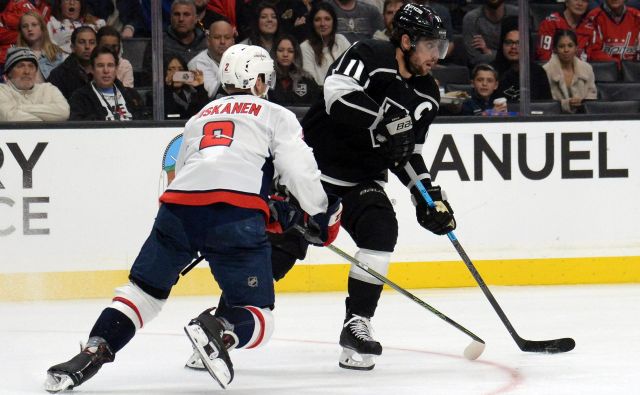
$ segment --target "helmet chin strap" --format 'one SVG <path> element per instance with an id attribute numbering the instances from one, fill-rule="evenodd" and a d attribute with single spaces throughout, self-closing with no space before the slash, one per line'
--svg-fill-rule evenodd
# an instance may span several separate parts
<path id="1" fill-rule="evenodd" d="M 405 50 L 401 48 L 402 50 L 406 69 L 410 72 L 412 76 L 413 76 L 417 75 L 416 71 L 413 67 L 410 61 L 410 57 L 411 53 L 415 50 L 415 42 L 411 40 L 411 46 L 409 50 Z"/>

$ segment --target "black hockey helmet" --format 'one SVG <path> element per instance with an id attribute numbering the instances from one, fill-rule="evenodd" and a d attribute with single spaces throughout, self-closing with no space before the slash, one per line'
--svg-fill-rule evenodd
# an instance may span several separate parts
<path id="1" fill-rule="evenodd" d="M 399 46 L 402 35 L 407 34 L 410 38 L 413 46 L 421 38 L 440 40 L 448 44 L 447 33 L 442 20 L 438 14 L 430 7 L 425 5 L 413 3 L 406 3 L 395 14 L 392 26 L 391 42 Z M 441 59 L 446 54 L 446 50 L 445 53 L 441 53 Z"/>

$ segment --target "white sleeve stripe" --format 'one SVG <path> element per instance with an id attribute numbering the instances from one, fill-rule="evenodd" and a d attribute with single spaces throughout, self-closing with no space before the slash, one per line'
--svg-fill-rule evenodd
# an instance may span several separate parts
<path id="1" fill-rule="evenodd" d="M 375 69 L 369 73 L 369 76 L 371 76 L 377 73 L 384 72 L 388 73 L 397 74 L 397 72 L 395 69 L 385 68 L 377 68 L 379 69 Z"/>
<path id="2" fill-rule="evenodd" d="M 364 69 L 364 65 L 363 62 L 359 61 L 358 64 L 358 66 L 353 76 L 356 80 L 359 80 L 361 76 Z"/>
<path id="3" fill-rule="evenodd" d="M 378 115 L 378 113 L 357 105 L 356 105 L 345 100 L 342 97 L 338 99 L 338 100 L 347 106 L 358 110 L 362 112 L 364 112 L 373 116 L 377 119 Z"/>
<path id="4" fill-rule="evenodd" d="M 420 92 L 414 89 L 414 91 L 418 96 L 423 97 L 429 100 L 435 104 L 436 108 L 439 108 L 439 104 L 437 100 L 431 96 Z"/>

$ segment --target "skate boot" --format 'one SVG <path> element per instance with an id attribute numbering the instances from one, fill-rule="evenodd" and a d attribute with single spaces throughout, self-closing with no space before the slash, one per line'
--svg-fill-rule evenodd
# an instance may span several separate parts
<path id="1" fill-rule="evenodd" d="M 45 390 L 51 393 L 55 393 L 73 388 L 80 385 L 95 375 L 104 363 L 113 362 L 115 357 L 108 344 L 103 338 L 95 336 L 90 338 L 80 353 L 67 362 L 55 365 L 48 369 L 47 374 L 47 378 L 44 384 Z"/>
<path id="2" fill-rule="evenodd" d="M 222 336 L 222 341 L 225 348 L 229 351 L 233 350 L 237 345 L 239 341 L 236 334 L 232 330 L 224 329 Z M 196 370 L 205 370 L 206 368 L 203 363 L 198 352 L 194 346 L 193 352 L 185 364 L 185 367 Z M 225 329 L 227 326 L 225 323 L 224 325 Z"/>
<path id="3" fill-rule="evenodd" d="M 369 318 L 352 314 L 348 314 L 345 320 L 341 334 L 339 343 L 343 348 L 339 361 L 339 366 L 346 369 L 365 370 L 372 370 L 375 365 L 373 358 L 375 356 L 381 355 L 382 351 L 382 347 L 379 342 L 375 341 L 371 335 L 373 330 Z"/>
<path id="4" fill-rule="evenodd" d="M 233 380 L 234 373 L 232 364 L 226 347 L 222 339 L 224 328 L 222 322 L 207 312 L 190 321 L 190 322 L 184 329 L 194 348 L 204 366 L 223 389 Z"/>

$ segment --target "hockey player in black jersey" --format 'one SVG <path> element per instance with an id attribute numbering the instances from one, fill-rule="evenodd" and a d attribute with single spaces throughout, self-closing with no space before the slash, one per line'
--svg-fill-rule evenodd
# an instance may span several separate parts
<path id="1" fill-rule="evenodd" d="M 384 190 L 388 169 L 403 182 L 412 193 L 419 225 L 437 234 L 445 234 L 456 227 L 453 212 L 441 188 L 433 184 L 421 153 L 429 127 L 439 108 L 439 89 L 430 71 L 446 53 L 448 42 L 442 20 L 430 7 L 417 4 L 404 4 L 394 17 L 391 41 L 365 40 L 355 43 L 332 64 L 325 79 L 322 97 L 309 110 L 302 122 L 306 142 L 313 148 L 315 157 L 323 174 L 321 178 L 326 191 L 339 195 L 343 200 L 342 224 L 358 246 L 356 258 L 385 276 L 397 240 L 398 226 L 394 210 Z M 342 368 L 369 370 L 374 368 L 373 356 L 382 354 L 382 345 L 373 339 L 370 320 L 376 309 L 383 284 L 352 264 L 348 280 L 348 296 L 346 300 L 346 314 L 339 342 L 343 349 L 339 363 Z M 429 208 L 415 186 L 421 182 L 436 202 L 436 209 Z"/>

